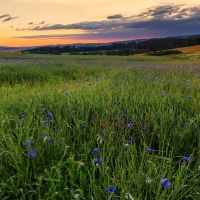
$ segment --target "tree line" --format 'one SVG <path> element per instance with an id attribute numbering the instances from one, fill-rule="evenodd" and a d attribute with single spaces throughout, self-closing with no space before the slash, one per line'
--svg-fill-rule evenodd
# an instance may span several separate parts
<path id="1" fill-rule="evenodd" d="M 80 54 L 87 55 L 103 54 L 112 55 L 128 55 L 142 53 L 157 51 L 159 51 L 176 48 L 189 46 L 200 45 L 200 35 L 199 37 L 183 38 L 158 38 L 141 41 L 135 41 L 117 42 L 109 44 L 107 44 L 99 46 L 75 46 L 71 45 L 61 46 L 49 46 L 39 47 L 31 49 L 25 50 L 23 53 L 25 52 L 37 54 L 56 54 L 58 55 L 62 53 L 68 53 L 74 55 Z"/>

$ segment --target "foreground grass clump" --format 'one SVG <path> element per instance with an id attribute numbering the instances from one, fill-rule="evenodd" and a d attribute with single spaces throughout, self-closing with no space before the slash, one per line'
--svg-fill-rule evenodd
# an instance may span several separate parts
<path id="1" fill-rule="evenodd" d="M 147 200 L 152 199 L 199 199 L 200 171 L 200 133 L 199 129 L 200 117 L 199 89 L 200 85 L 200 66 L 198 62 L 138 62 L 99 60 L 85 61 L 39 60 L 35 59 L 27 60 L 14 60 L 2 60 L 0 66 L 0 94 L 1 98 L 0 105 L 1 136 L 0 149 L 0 195 L 1 199 L 125 199 Z"/>

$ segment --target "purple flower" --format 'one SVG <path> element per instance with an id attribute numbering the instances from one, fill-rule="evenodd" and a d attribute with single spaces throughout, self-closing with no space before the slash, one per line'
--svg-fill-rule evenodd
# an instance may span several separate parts
<path id="1" fill-rule="evenodd" d="M 31 158 L 35 158 L 36 156 L 36 152 L 35 154 L 36 150 L 34 149 L 29 151 L 29 155 Z"/>
<path id="2" fill-rule="evenodd" d="M 54 138 L 50 138 L 49 141 L 49 143 L 53 143 L 54 142 Z"/>
<path id="3" fill-rule="evenodd" d="M 105 132 L 103 130 L 101 134 L 102 134 L 103 137 L 105 134 Z"/>
<path id="4" fill-rule="evenodd" d="M 146 129 L 144 128 L 140 129 L 143 131 Z"/>
<path id="5" fill-rule="evenodd" d="M 132 128 L 133 126 L 133 124 L 128 124 L 128 128 Z"/>
<path id="6" fill-rule="evenodd" d="M 131 144 L 131 141 L 129 140 L 127 140 L 126 144 L 129 145 Z"/>
<path id="7" fill-rule="evenodd" d="M 147 178 L 146 181 L 147 185 L 149 183 L 151 183 L 151 179 L 149 178 Z"/>
<path id="8" fill-rule="evenodd" d="M 47 138 L 46 134 L 44 137 L 43 135 L 43 140 L 44 142 Z"/>
<path id="9" fill-rule="evenodd" d="M 94 148 L 92 152 L 94 153 L 98 153 L 99 149 L 98 148 Z"/>
<path id="10" fill-rule="evenodd" d="M 25 147 L 27 147 L 31 145 L 31 142 L 29 141 L 25 141 L 24 144 Z"/>
<path id="11" fill-rule="evenodd" d="M 183 157 L 183 161 L 186 163 L 188 163 L 190 160 L 190 158 L 188 157 Z"/>
<path id="12" fill-rule="evenodd" d="M 116 191 L 116 187 L 115 186 L 111 186 L 111 187 L 105 189 L 108 190 L 110 192 L 115 192 Z"/>
<path id="13" fill-rule="evenodd" d="M 164 187 L 168 187 L 171 186 L 171 182 L 169 182 L 167 178 L 163 178 L 165 179 L 162 179 L 161 183 Z"/>
<path id="14" fill-rule="evenodd" d="M 63 143 L 61 142 L 59 142 L 59 144 L 61 147 Z"/>
<path id="15" fill-rule="evenodd" d="M 102 161 L 102 158 L 95 158 L 94 161 L 96 163 L 102 163 L 103 159 Z"/>
<path id="16" fill-rule="evenodd" d="M 114 100 L 114 104 L 117 104 L 116 100 L 115 102 Z"/>
<path id="17" fill-rule="evenodd" d="M 85 129 L 86 127 L 86 125 L 82 125 L 82 129 Z"/>
<path id="18" fill-rule="evenodd" d="M 148 147 L 147 146 L 146 151 L 147 153 L 151 153 L 152 151 L 152 149 Z"/>

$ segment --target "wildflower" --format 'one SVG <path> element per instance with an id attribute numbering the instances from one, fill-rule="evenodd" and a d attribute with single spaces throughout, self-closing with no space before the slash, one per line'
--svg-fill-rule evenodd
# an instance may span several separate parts
<path id="1" fill-rule="evenodd" d="M 46 141 L 47 137 L 46 135 L 44 136 L 43 137 L 43 141 Z"/>
<path id="2" fill-rule="evenodd" d="M 61 142 L 59 142 L 59 144 L 61 147 L 63 143 Z"/>
<path id="3" fill-rule="evenodd" d="M 86 129 L 86 125 L 82 125 L 83 130 L 85 127 Z"/>
<path id="4" fill-rule="evenodd" d="M 116 100 L 115 102 L 114 100 L 114 104 L 117 104 Z"/>
<path id="5" fill-rule="evenodd" d="M 49 141 L 49 143 L 53 143 L 54 142 L 54 138 L 50 138 Z"/>
<path id="6" fill-rule="evenodd" d="M 98 151 L 98 148 L 94 148 L 92 152 L 94 153 L 98 153 L 99 149 Z"/>
<path id="7" fill-rule="evenodd" d="M 25 147 L 27 147 L 31 145 L 31 142 L 29 141 L 25 141 L 24 144 Z"/>
<path id="8" fill-rule="evenodd" d="M 115 186 L 111 186 L 111 187 L 105 189 L 108 190 L 110 192 L 115 192 L 116 191 L 116 187 Z"/>
<path id="9" fill-rule="evenodd" d="M 188 99 L 192 98 L 190 97 L 192 96 L 188 96 Z"/>
<path id="10" fill-rule="evenodd" d="M 190 160 L 190 158 L 188 157 L 183 157 L 183 161 L 186 163 L 188 163 Z"/>
<path id="11" fill-rule="evenodd" d="M 162 179 L 161 183 L 164 187 L 168 187 L 171 186 L 171 182 L 169 182 L 167 178 L 163 178 L 165 179 Z"/>
<path id="12" fill-rule="evenodd" d="M 170 106 L 169 102 L 168 104 L 167 102 L 167 106 Z"/>
<path id="13" fill-rule="evenodd" d="M 49 113 L 48 111 L 47 116 L 51 118 L 52 117 L 52 113 L 50 111 Z"/>
<path id="14" fill-rule="evenodd" d="M 94 161 L 96 163 L 102 163 L 103 159 L 102 161 L 102 158 L 95 158 Z"/>
<path id="15" fill-rule="evenodd" d="M 36 152 L 35 154 L 36 150 L 32 149 L 34 150 L 30 150 L 29 153 L 29 155 L 31 158 L 35 158 L 36 156 Z"/>
<path id="16" fill-rule="evenodd" d="M 152 180 L 149 178 L 147 178 L 146 181 L 147 184 L 151 183 Z"/>
<path id="17" fill-rule="evenodd" d="M 103 130 L 101 134 L 102 134 L 103 137 L 105 134 L 105 132 Z"/>
<path id="18" fill-rule="evenodd" d="M 122 118 L 126 118 L 126 114 L 122 114 Z"/>
<path id="19" fill-rule="evenodd" d="M 147 153 L 151 153 L 152 151 L 152 149 L 148 147 L 147 146 L 146 151 Z"/>
<path id="20" fill-rule="evenodd" d="M 132 128 L 133 126 L 133 124 L 128 124 L 128 128 Z"/>
<path id="21" fill-rule="evenodd" d="M 140 129 L 143 131 L 146 129 L 144 128 Z"/>
<path id="22" fill-rule="evenodd" d="M 130 140 L 127 140 L 125 145 L 128 146 L 132 143 L 131 142 Z"/>

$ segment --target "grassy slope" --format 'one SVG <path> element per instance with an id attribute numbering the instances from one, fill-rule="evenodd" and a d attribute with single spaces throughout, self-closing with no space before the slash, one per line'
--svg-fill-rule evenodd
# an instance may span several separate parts
<path id="1" fill-rule="evenodd" d="M 163 56 L 143 56 L 139 55 L 129 56 L 109 56 L 103 55 L 105 56 L 97 55 L 65 55 L 67 54 L 59 55 L 51 55 L 33 54 L 24 54 L 13 52 L 6 52 L 0 51 L 0 58 L 16 58 L 20 59 L 21 58 L 34 59 L 39 58 L 43 59 L 45 58 L 58 59 L 77 60 L 103 60 L 107 59 L 112 60 L 119 60 L 138 61 L 167 61 L 172 60 L 170 61 L 177 60 L 183 60 L 188 59 L 186 60 L 190 59 L 186 57 L 181 55 Z"/>

